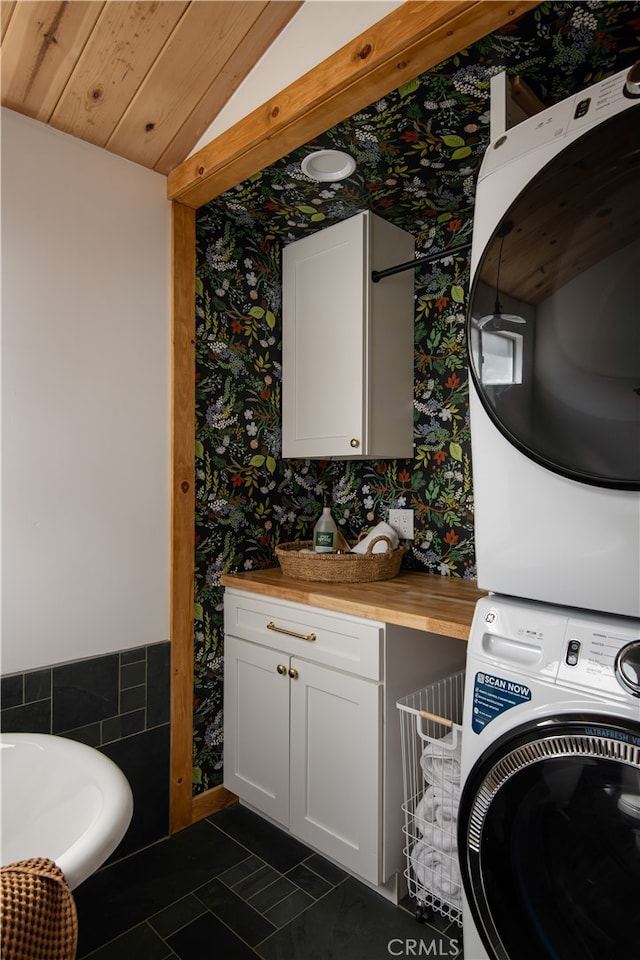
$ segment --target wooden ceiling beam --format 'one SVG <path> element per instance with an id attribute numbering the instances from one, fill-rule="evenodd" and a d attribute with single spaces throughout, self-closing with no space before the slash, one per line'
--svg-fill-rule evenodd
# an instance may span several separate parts
<path id="1" fill-rule="evenodd" d="M 373 102 L 418 76 L 477 40 L 539 5 L 537 0 L 410 0 L 381 20 L 175 168 L 167 178 L 167 197 L 194 208 L 201 206 Z"/>

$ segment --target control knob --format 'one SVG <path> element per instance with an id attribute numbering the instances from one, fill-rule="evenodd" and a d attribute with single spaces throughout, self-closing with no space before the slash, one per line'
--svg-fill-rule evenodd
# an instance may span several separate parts
<path id="1" fill-rule="evenodd" d="M 616 657 L 614 667 L 616 678 L 623 687 L 634 696 L 640 698 L 640 639 L 629 643 L 620 649 Z"/>
<path id="2" fill-rule="evenodd" d="M 640 98 L 640 61 L 637 61 L 631 68 L 627 74 L 623 90 L 623 94 L 625 97 L 633 99 Z"/>

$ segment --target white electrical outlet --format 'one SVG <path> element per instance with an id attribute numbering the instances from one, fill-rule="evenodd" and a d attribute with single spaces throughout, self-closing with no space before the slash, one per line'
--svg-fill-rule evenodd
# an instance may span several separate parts
<path id="1" fill-rule="evenodd" d="M 410 509 L 390 509 L 389 514 L 388 523 L 396 532 L 400 539 L 409 540 L 414 540 L 414 511 Z"/>

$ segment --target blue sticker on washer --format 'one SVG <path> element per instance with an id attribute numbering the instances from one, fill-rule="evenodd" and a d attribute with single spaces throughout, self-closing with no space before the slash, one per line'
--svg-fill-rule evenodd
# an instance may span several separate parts
<path id="1" fill-rule="evenodd" d="M 473 697 L 472 720 L 472 728 L 475 733 L 479 733 L 493 720 L 503 712 L 517 705 L 531 700 L 531 691 L 528 686 L 514 681 L 482 672 L 477 672 L 475 679 Z"/>

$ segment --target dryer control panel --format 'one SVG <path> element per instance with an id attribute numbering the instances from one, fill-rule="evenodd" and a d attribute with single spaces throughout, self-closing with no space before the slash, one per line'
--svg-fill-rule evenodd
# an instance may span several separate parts
<path id="1" fill-rule="evenodd" d="M 640 101 L 636 96 L 631 96 L 627 91 L 629 74 L 639 70 L 637 63 L 631 72 L 626 69 L 589 87 L 583 91 L 553 105 L 521 122 L 489 145 L 484 157 L 479 175 L 479 182 L 497 169 L 543 146 L 551 141 L 558 141 L 557 150 L 563 149 L 566 143 L 600 121 L 632 106 Z"/>

